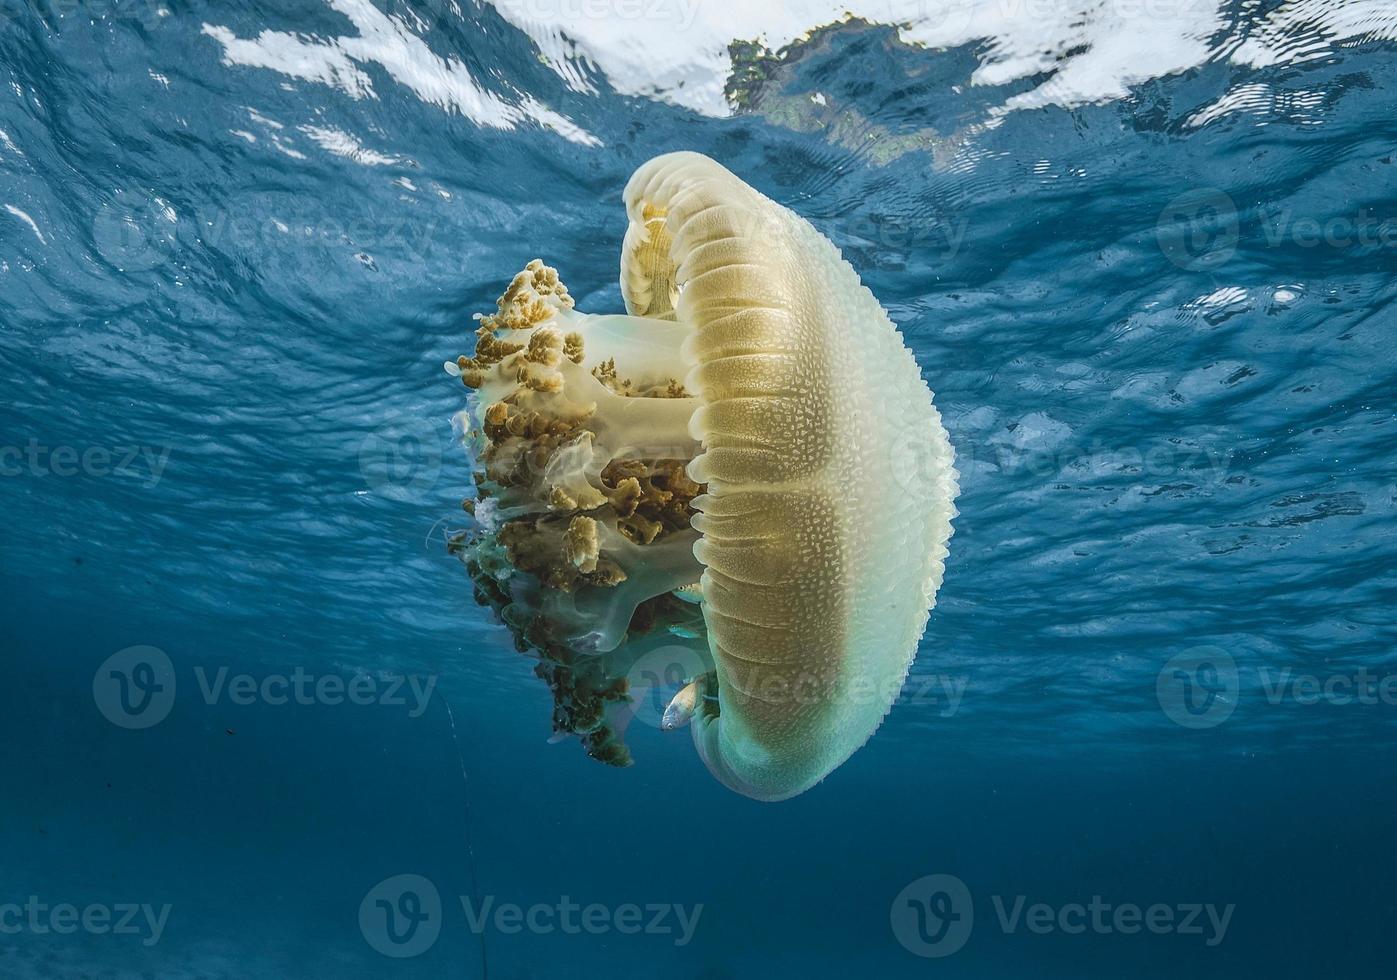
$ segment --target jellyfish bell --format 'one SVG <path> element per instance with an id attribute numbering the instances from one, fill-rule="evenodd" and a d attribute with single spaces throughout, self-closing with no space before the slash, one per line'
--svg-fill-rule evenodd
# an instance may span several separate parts
<path id="1" fill-rule="evenodd" d="M 705 659 L 664 712 L 662 729 L 689 727 L 700 756 L 717 780 L 758 800 L 783 800 L 807 790 L 848 759 L 879 727 L 906 678 L 941 582 L 957 488 L 954 454 L 927 385 L 889 318 L 834 246 L 800 218 L 701 154 L 672 152 L 641 166 L 624 189 L 629 225 L 622 250 L 621 285 L 627 316 L 579 314 L 556 272 L 535 259 L 518 275 L 478 330 L 476 353 L 449 366 L 470 387 L 479 498 L 491 501 L 491 529 L 460 545 L 476 578 L 493 582 L 492 602 L 525 645 L 594 673 L 581 689 L 615 694 L 604 710 L 583 712 L 606 747 L 620 743 L 614 719 L 626 703 L 624 670 L 655 643 L 691 642 Z"/>

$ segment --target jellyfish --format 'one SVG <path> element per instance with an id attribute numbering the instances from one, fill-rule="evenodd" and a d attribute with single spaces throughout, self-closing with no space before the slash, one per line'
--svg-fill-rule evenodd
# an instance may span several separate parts
<path id="1" fill-rule="evenodd" d="M 630 223 L 621 249 L 620 282 L 626 315 L 580 313 L 555 269 L 535 258 L 511 282 L 491 314 L 479 317 L 475 351 L 445 366 L 472 391 L 460 421 L 475 464 L 474 526 L 452 540 L 476 583 L 476 598 L 494 608 L 555 693 L 555 736 L 578 735 L 593 757 L 619 766 L 631 762 L 618 722 L 628 703 L 626 667 L 663 643 L 693 651 L 695 668 L 664 711 L 663 729 L 689 729 L 698 754 L 715 779 L 739 793 L 764 802 L 788 799 L 819 783 L 874 735 L 902 690 L 942 581 L 958 489 L 953 450 L 921 371 L 885 311 L 831 242 L 801 218 L 702 154 L 677 151 L 638 168 L 623 192 Z"/>

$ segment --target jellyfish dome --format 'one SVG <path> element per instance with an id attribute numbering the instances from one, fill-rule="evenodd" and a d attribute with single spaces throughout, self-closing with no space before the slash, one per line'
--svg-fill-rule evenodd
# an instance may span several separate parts
<path id="1" fill-rule="evenodd" d="M 619 273 L 627 315 L 580 314 L 555 270 L 535 259 L 509 284 L 494 313 L 480 318 L 475 353 L 446 365 L 472 392 L 462 421 L 476 465 L 473 527 L 452 540 L 476 583 L 476 599 L 493 607 L 554 690 L 554 732 L 579 735 L 592 756 L 614 764 L 630 763 L 618 723 L 628 702 L 626 668 L 662 643 L 692 650 L 693 670 L 664 713 L 663 728 L 690 727 L 697 751 L 715 778 L 746 797 L 774 801 L 793 797 L 821 781 L 871 738 L 900 692 L 941 585 L 958 487 L 952 447 L 918 366 L 888 316 L 835 247 L 807 222 L 703 155 L 681 151 L 654 158 L 634 173 L 623 194 L 629 218 Z"/>

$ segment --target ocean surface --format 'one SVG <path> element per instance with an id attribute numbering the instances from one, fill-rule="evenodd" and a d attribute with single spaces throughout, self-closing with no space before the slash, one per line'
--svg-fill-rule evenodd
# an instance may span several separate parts
<path id="1" fill-rule="evenodd" d="M 1397 731 L 1397 7 L 1390 2 L 1139 0 L 728 4 L 713 0 L 0 0 L 0 938 L 0 978 L 341 978 L 1160 977 L 1388 976 L 1396 914 Z M 962 489 L 944 584 L 904 694 L 873 741 L 809 793 L 777 805 L 737 797 L 707 775 L 687 734 L 631 725 L 632 768 L 599 766 L 571 740 L 549 745 L 551 698 L 447 550 L 472 473 L 451 421 L 465 394 L 441 367 L 471 346 L 473 321 L 531 257 L 556 266 L 584 311 L 620 311 L 621 189 L 638 164 L 675 148 L 705 152 L 832 238 L 889 312 L 921 366 L 957 450 Z"/>

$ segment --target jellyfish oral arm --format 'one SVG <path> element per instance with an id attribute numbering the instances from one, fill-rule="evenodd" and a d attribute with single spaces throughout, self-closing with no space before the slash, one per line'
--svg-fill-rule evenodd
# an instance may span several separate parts
<path id="1" fill-rule="evenodd" d="M 477 483 L 492 523 L 481 532 L 505 549 L 507 564 L 546 585 L 510 596 L 511 614 L 533 632 L 531 643 L 556 649 L 559 656 L 609 654 L 627 639 L 639 609 L 676 592 L 693 593 L 704 569 L 696 558 L 691 501 L 704 490 L 686 472 L 703 445 L 692 429 L 702 402 L 685 390 L 682 349 L 690 330 L 671 320 L 635 315 L 590 315 L 577 311 L 555 271 L 535 259 L 515 278 L 490 316 L 480 317 L 475 354 L 446 364 L 473 392 L 466 418 L 478 466 Z"/>

